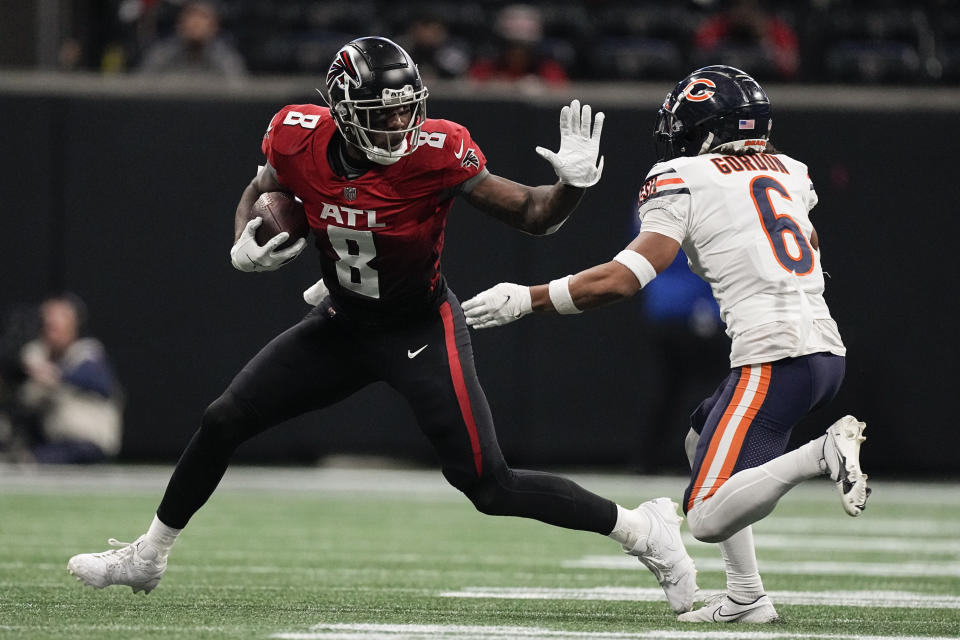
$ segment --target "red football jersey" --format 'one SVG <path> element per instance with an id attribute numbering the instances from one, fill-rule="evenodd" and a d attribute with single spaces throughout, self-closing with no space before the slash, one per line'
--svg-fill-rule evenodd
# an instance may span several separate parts
<path id="1" fill-rule="evenodd" d="M 287 105 L 274 116 L 263 139 L 262 150 L 277 173 L 278 179 L 301 199 L 321 255 L 323 277 L 338 306 L 345 307 L 348 312 L 378 315 L 421 311 L 446 293 L 439 267 L 446 219 L 453 202 L 451 189 L 482 171 L 487 161 L 465 127 L 446 120 L 427 119 L 421 129 L 419 149 L 389 166 L 375 165 L 356 179 L 343 178 L 333 171 L 327 156 L 330 141 L 337 133 L 336 125 L 327 108 L 311 104 Z"/>

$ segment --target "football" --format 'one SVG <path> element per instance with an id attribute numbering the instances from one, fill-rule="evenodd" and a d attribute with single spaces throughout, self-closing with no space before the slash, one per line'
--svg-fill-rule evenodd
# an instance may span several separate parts
<path id="1" fill-rule="evenodd" d="M 288 247 L 301 238 L 305 238 L 309 232 L 309 225 L 302 203 L 298 201 L 288 194 L 283 192 L 266 192 L 261 195 L 251 208 L 249 220 L 259 216 L 264 220 L 255 233 L 255 238 L 258 244 L 262 246 L 269 240 L 282 231 L 286 231 L 290 234 L 290 238 L 279 246 L 280 249 Z"/>

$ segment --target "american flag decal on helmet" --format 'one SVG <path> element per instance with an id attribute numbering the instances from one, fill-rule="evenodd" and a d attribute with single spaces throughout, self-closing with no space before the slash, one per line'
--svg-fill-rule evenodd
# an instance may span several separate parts
<path id="1" fill-rule="evenodd" d="M 326 83 L 328 90 L 333 88 L 335 83 L 341 88 L 346 88 L 348 84 L 354 87 L 361 87 L 362 79 L 352 59 L 351 53 L 349 47 L 344 47 L 337 55 L 327 74 Z"/>
<path id="2" fill-rule="evenodd" d="M 744 130 L 748 129 L 751 130 L 755 128 L 755 119 L 740 119 L 738 125 L 739 130 Z"/>

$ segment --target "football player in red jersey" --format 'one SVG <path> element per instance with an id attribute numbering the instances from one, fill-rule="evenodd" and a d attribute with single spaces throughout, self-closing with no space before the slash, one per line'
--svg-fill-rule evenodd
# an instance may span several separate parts
<path id="1" fill-rule="evenodd" d="M 690 610 L 696 588 L 694 567 L 681 542 L 675 503 L 660 497 L 629 511 L 557 475 L 509 468 L 499 448 L 490 411 L 475 371 L 469 334 L 462 310 L 439 269 L 446 217 L 457 195 L 484 212 L 528 233 L 548 234 L 561 227 L 588 188 L 599 180 L 604 162 L 598 158 L 603 115 L 575 101 L 561 112 L 561 146 L 557 154 L 538 147 L 537 152 L 552 164 L 560 180 L 552 185 L 529 187 L 489 173 L 483 152 L 461 124 L 425 117 L 427 90 L 410 55 L 389 39 L 370 37 L 351 41 L 338 52 L 326 78 L 328 108 L 309 104 L 284 106 L 272 119 L 261 146 L 268 160 L 242 194 L 236 213 L 236 240 L 231 252 L 232 264 L 241 271 L 274 270 L 295 257 L 304 247 L 305 239 L 279 250 L 289 235 L 284 231 L 260 246 L 253 237 L 261 218 L 247 219 L 251 206 L 263 192 L 283 191 L 300 197 L 321 254 L 322 281 L 306 293 L 317 305 L 305 319 L 272 340 L 238 373 L 225 392 L 211 404 L 177 465 L 149 531 L 137 541 L 112 551 L 74 556 L 67 567 L 84 582 L 97 588 L 120 583 L 148 592 L 158 584 L 175 537 L 215 490 L 235 449 L 247 439 L 291 417 L 330 405 L 377 381 L 385 381 L 407 398 L 424 433 L 437 452 L 445 478 L 486 514 L 534 518 L 553 525 L 609 535 L 654 572 L 675 611 Z"/>

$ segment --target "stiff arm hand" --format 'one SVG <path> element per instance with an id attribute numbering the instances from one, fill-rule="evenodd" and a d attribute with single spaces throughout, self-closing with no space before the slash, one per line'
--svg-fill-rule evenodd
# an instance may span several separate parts
<path id="1" fill-rule="evenodd" d="M 582 110 L 579 100 L 573 100 L 570 105 L 562 108 L 560 118 L 561 145 L 557 153 L 542 147 L 536 147 L 536 152 L 551 163 L 559 179 L 566 185 L 581 188 L 590 187 L 599 181 L 603 168 L 603 157 L 599 157 L 598 166 L 599 146 L 604 119 L 604 112 L 599 112 L 593 117 L 590 105 L 583 105 Z"/>
<path id="2" fill-rule="evenodd" d="M 474 296 L 462 304 L 462 308 L 465 314 L 467 325 L 475 329 L 481 329 L 499 326 L 515 321 L 532 312 L 531 294 L 529 287 L 512 283 L 500 283 Z"/>
<path id="3" fill-rule="evenodd" d="M 244 272 L 253 272 L 272 271 L 277 269 L 298 256 L 306 245 L 306 239 L 301 238 L 288 248 L 278 250 L 277 247 L 287 241 L 289 233 L 285 231 L 279 233 L 260 247 L 255 238 L 256 229 L 262 224 L 263 220 L 258 216 L 249 221 L 232 247 L 230 252 L 232 265 L 237 269 Z"/>

